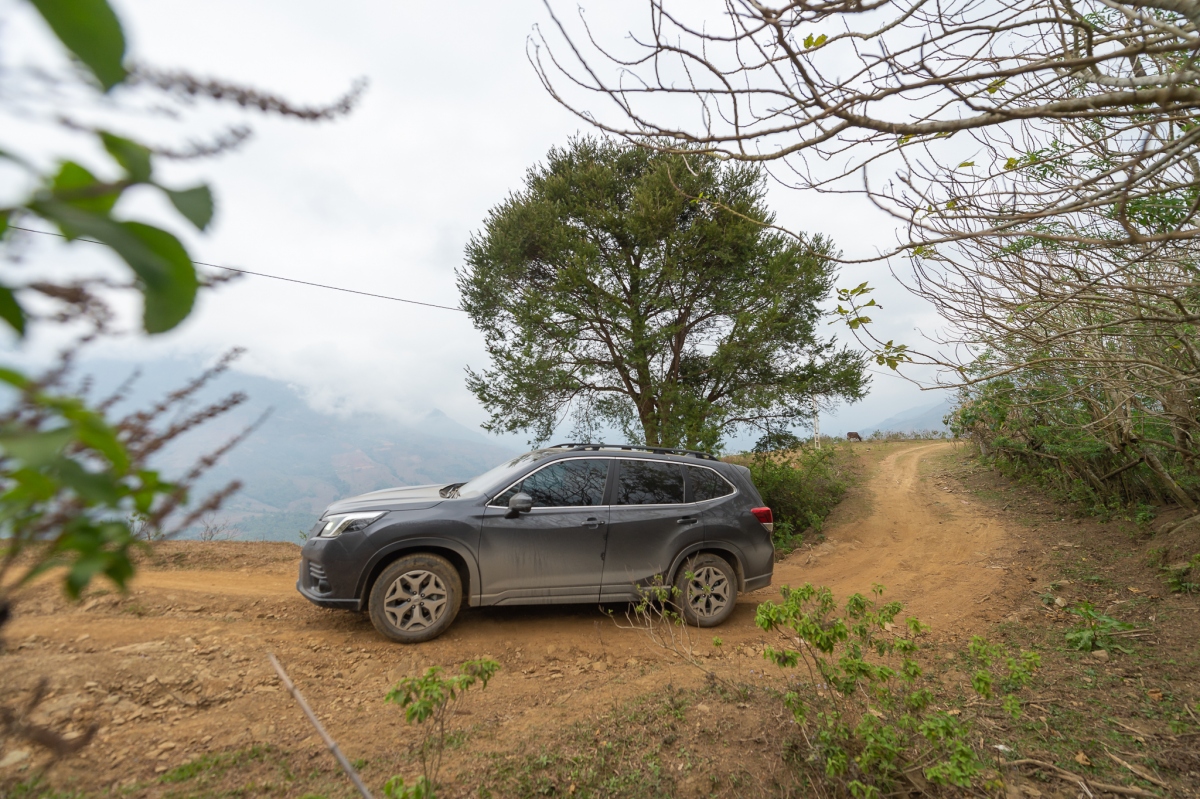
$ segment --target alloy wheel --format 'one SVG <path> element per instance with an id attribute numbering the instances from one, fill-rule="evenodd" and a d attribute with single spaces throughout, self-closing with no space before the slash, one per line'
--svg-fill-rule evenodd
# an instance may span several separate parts
<path id="1" fill-rule="evenodd" d="M 388 621 L 398 630 L 415 632 L 426 629 L 436 623 L 447 610 L 448 592 L 441 578 L 432 572 L 424 570 L 413 570 L 400 575 L 390 586 L 384 599 L 383 609 Z"/>
<path id="2" fill-rule="evenodd" d="M 695 571 L 687 583 L 687 593 L 686 600 L 691 610 L 697 617 L 706 618 L 717 616 L 730 602 L 730 583 L 725 574 L 718 568 L 711 566 L 703 566 Z"/>

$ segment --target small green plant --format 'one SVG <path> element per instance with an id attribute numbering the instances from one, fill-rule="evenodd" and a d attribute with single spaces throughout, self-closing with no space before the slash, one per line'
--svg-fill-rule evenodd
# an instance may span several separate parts
<path id="1" fill-rule="evenodd" d="M 447 721 L 449 707 L 478 682 L 482 691 L 500 668 L 500 664 L 488 657 L 464 662 L 456 675 L 444 676 L 442 667 L 430 667 L 422 676 L 405 678 L 399 681 L 385 697 L 385 701 L 399 705 L 404 708 L 406 723 L 427 724 L 419 751 L 422 767 L 422 776 L 409 786 L 401 776 L 393 776 L 384 787 L 384 794 L 390 799 L 429 799 L 435 795 L 443 754 L 448 740 Z"/>
<path id="2" fill-rule="evenodd" d="M 1083 621 L 1064 634 L 1068 645 L 1077 650 L 1088 652 L 1098 649 L 1110 650 L 1115 649 L 1128 654 L 1130 650 L 1116 644 L 1113 639 L 1114 634 L 1134 628 L 1129 624 L 1115 619 L 1098 612 L 1091 603 L 1083 601 L 1068 609 L 1068 612 L 1079 617 Z"/>
<path id="3" fill-rule="evenodd" d="M 1168 547 L 1156 547 L 1147 550 L 1146 562 L 1149 566 L 1160 569 L 1166 566 L 1170 551 Z"/>
<path id="4" fill-rule="evenodd" d="M 1184 563 L 1171 566 L 1164 566 L 1163 569 L 1169 590 L 1173 593 L 1184 593 L 1189 594 L 1200 593 L 1200 552 Z"/>
<path id="5" fill-rule="evenodd" d="M 1156 516 L 1155 507 L 1151 505 L 1139 502 L 1130 509 L 1134 512 L 1131 519 L 1139 528 L 1144 528 L 1152 522 Z"/>
<path id="6" fill-rule="evenodd" d="M 899 602 L 882 603 L 883 586 L 874 586 L 872 599 L 856 593 L 847 600 L 842 616 L 829 589 L 808 584 L 798 589 L 782 588 L 783 603 L 764 602 L 758 609 L 755 622 L 764 630 L 782 632 L 794 642 L 787 648 L 768 647 L 763 656 L 782 668 L 802 668 L 809 678 L 797 680 L 783 697 L 808 747 L 806 763 L 854 797 L 879 797 L 901 788 L 904 775 L 920 768 L 929 783 L 968 789 L 983 767 L 970 745 L 970 726 L 947 712 L 933 710 L 935 681 L 922 686 L 923 672 L 916 660 L 918 638 L 929 629 L 914 617 L 895 623 L 903 607 Z M 1019 717 L 1021 704 L 1012 694 L 1029 685 L 1040 661 L 1035 653 L 1006 657 L 1002 649 L 976 637 L 967 656 L 974 669 L 971 686 L 986 699 L 1003 694 L 1002 707 Z"/>
<path id="7" fill-rule="evenodd" d="M 711 640 L 714 647 L 719 648 L 723 645 L 723 640 L 719 637 L 715 637 Z"/>

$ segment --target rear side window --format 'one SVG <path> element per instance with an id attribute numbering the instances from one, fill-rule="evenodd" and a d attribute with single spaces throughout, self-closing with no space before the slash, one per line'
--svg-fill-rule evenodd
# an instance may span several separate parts
<path id="1" fill-rule="evenodd" d="M 631 460 L 620 460 L 616 504 L 628 505 L 679 504 L 684 503 L 684 477 L 681 465 L 672 463 Z"/>
<path id="2" fill-rule="evenodd" d="M 532 496 L 534 507 L 569 507 L 594 506 L 603 504 L 604 493 L 608 471 L 608 461 L 601 459 L 573 459 L 552 464 L 531 474 L 495 498 L 491 505 L 507 506 L 511 497 L 520 491 Z"/>
<path id="3" fill-rule="evenodd" d="M 703 467 L 687 466 L 690 483 L 692 502 L 700 502 L 725 496 L 734 493 L 734 488 L 730 483 L 713 470 Z"/>

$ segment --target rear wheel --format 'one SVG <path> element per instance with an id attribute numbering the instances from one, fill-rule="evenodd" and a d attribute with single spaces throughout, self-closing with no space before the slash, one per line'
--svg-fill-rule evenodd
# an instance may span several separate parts
<path id="1" fill-rule="evenodd" d="M 403 556 L 385 568 L 373 585 L 368 602 L 369 614 L 374 627 L 387 638 L 402 643 L 417 643 L 430 640 L 440 635 L 451 625 L 459 610 L 462 594 L 462 582 L 459 573 L 449 561 L 437 555 L 423 553 Z"/>
<path id="2" fill-rule="evenodd" d="M 728 562 L 719 556 L 708 554 L 700 554 L 686 561 L 678 572 L 674 585 L 677 590 L 675 601 L 685 621 L 697 627 L 713 627 L 722 624 L 732 613 L 736 604 L 737 584 L 736 574 Z"/>

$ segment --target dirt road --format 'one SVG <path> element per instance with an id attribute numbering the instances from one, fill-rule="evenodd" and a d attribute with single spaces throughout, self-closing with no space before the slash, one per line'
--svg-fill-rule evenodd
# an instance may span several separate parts
<path id="1" fill-rule="evenodd" d="M 83 756 L 55 768 L 54 782 L 92 788 L 138 784 L 137 794 L 158 795 L 145 781 L 204 752 L 226 751 L 265 741 L 319 759 L 319 744 L 266 663 L 266 652 L 276 652 L 347 751 L 395 769 L 408 761 L 396 744 L 411 743 L 412 733 L 380 699 L 395 680 L 428 667 L 489 655 L 504 666 L 487 691 L 470 699 L 473 728 L 488 730 L 475 746 L 502 752 L 516 741 L 531 746 L 628 699 L 665 686 L 700 684 L 704 674 L 652 644 L 642 632 L 621 627 L 623 608 L 610 615 L 592 606 L 465 609 L 448 635 L 426 645 L 405 647 L 387 644 L 360 615 L 313 608 L 294 591 L 295 547 L 289 544 L 176 542 L 162 547 L 159 564 L 142 570 L 128 595 L 95 593 L 78 605 L 67 605 L 48 584 L 24 601 L 8 631 L 9 652 L 4 657 L 5 683 L 27 689 L 47 673 L 57 690 L 40 711 L 42 720 L 77 734 L 93 721 L 102 729 Z M 999 615 L 987 599 L 1000 591 L 1011 538 L 964 495 L 921 475 L 952 446 L 943 442 L 862 445 L 866 481 L 851 492 L 827 523 L 824 543 L 794 553 L 776 566 L 774 586 L 742 598 L 733 617 L 723 628 L 693 637 L 694 651 L 707 669 L 753 684 L 779 682 L 778 670 L 765 669 L 760 650 L 770 639 L 752 624 L 757 603 L 776 596 L 779 584 L 828 584 L 840 598 L 878 583 L 942 635 L 965 636 Z M 7 778 L 38 760 L 36 752 L 0 771 Z M 719 632 L 723 645 L 715 646 L 710 632 Z"/>

